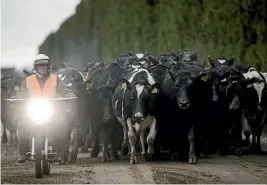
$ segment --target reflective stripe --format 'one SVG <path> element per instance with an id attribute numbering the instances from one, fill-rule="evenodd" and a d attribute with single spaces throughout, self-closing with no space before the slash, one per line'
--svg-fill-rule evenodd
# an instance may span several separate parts
<path id="1" fill-rule="evenodd" d="M 27 89 L 28 87 L 28 92 L 30 92 L 31 97 L 33 92 L 32 89 L 33 84 L 33 80 L 32 76 L 30 76 L 27 82 L 27 87 L 28 85 Z"/>
<path id="2" fill-rule="evenodd" d="M 56 76 L 55 75 L 51 75 L 51 79 L 52 93 L 52 97 L 55 97 L 55 86 L 54 88 L 55 81 L 56 77 L 55 79 Z"/>

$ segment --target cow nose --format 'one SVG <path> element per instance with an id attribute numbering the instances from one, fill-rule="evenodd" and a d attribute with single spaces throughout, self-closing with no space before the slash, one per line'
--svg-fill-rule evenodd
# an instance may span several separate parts
<path id="1" fill-rule="evenodd" d="M 139 112 L 138 112 L 134 114 L 134 118 L 139 121 L 144 120 L 144 116 Z"/>
<path id="2" fill-rule="evenodd" d="M 179 103 L 179 107 L 183 109 L 185 109 L 189 107 L 189 103 L 188 100 L 180 100 Z"/>
<path id="3" fill-rule="evenodd" d="M 258 105 L 258 110 L 260 111 L 264 110 L 263 109 L 262 105 Z"/>
<path id="4" fill-rule="evenodd" d="M 218 96 L 213 96 L 212 101 L 214 102 L 218 102 Z"/>

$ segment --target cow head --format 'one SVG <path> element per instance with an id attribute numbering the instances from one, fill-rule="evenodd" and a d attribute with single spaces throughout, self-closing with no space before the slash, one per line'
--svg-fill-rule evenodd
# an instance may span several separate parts
<path id="1" fill-rule="evenodd" d="M 264 99 L 265 99 L 267 94 L 266 91 L 266 84 L 265 77 L 259 72 L 254 68 L 249 68 L 246 73 L 243 73 L 244 77 L 254 82 L 249 85 L 250 92 L 251 91 L 255 90 L 257 94 L 258 110 L 262 110 L 264 105 Z"/>
<path id="2" fill-rule="evenodd" d="M 159 59 L 159 63 L 169 68 L 170 68 L 176 64 L 176 61 L 171 57 L 165 56 L 161 56 Z"/>
<path id="3" fill-rule="evenodd" d="M 215 60 L 213 59 L 209 56 L 208 55 L 208 60 L 210 64 L 213 68 L 217 67 L 221 65 L 225 65 L 231 67 L 233 65 L 235 57 L 234 56 L 228 59 L 225 57 L 217 57 Z"/>
<path id="4" fill-rule="evenodd" d="M 127 69 L 127 67 L 133 63 L 133 61 L 137 59 L 136 56 L 131 53 L 126 53 L 119 55 L 119 57 L 114 61 L 112 62 L 114 63 L 121 67 L 121 68 L 126 69 Z"/>
<path id="5" fill-rule="evenodd" d="M 130 99 L 132 107 L 132 117 L 134 121 L 134 122 L 139 123 L 139 122 L 144 120 L 150 113 L 151 115 L 151 110 L 155 108 L 156 106 L 156 98 L 158 94 L 160 84 L 156 82 L 148 71 L 144 69 L 141 69 L 141 70 L 133 75 L 129 80 L 123 79 L 123 81 L 121 84 L 121 88 L 127 89 L 130 93 Z"/>
<path id="6" fill-rule="evenodd" d="M 111 121 L 114 117 L 112 105 L 112 100 L 114 92 L 118 84 L 117 81 L 118 83 L 117 79 L 110 77 L 109 76 L 107 83 L 101 86 L 96 89 L 97 94 L 96 95 L 96 99 L 100 107 L 102 121 L 105 122 Z"/>
<path id="7" fill-rule="evenodd" d="M 179 52 L 176 57 L 176 61 L 180 61 L 188 63 L 190 63 L 197 60 L 197 52 L 193 53 L 186 51 L 181 51 L 183 52 Z"/>
<path id="8" fill-rule="evenodd" d="M 228 66 L 224 65 L 220 65 L 215 68 L 211 72 L 211 77 L 210 75 L 212 85 L 213 93 L 213 102 L 220 103 L 220 105 L 227 106 L 230 111 L 241 110 L 241 108 L 245 106 L 248 96 L 247 98 L 248 91 L 247 87 L 249 87 L 256 79 L 247 80 L 239 73 L 238 73 Z"/>
<path id="9" fill-rule="evenodd" d="M 195 88 L 194 84 L 196 84 L 200 82 L 208 80 L 207 79 L 207 73 L 204 72 L 197 75 L 189 71 L 180 71 L 179 73 L 175 73 L 171 71 L 169 71 L 169 74 L 171 78 L 175 83 L 174 84 L 176 91 L 176 96 L 177 104 L 180 109 L 187 109 L 191 107 L 192 106 L 191 101 L 191 99 L 194 95 Z"/>

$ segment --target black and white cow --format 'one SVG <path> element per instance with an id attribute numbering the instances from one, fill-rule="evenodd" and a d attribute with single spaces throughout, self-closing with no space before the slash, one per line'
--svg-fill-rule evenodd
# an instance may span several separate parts
<path id="1" fill-rule="evenodd" d="M 254 107 L 254 115 L 256 116 L 252 117 L 249 115 L 247 115 L 249 124 L 251 128 L 252 136 L 252 141 L 250 149 L 251 152 L 256 153 L 260 153 L 261 151 L 260 140 L 262 133 L 263 126 L 266 121 L 267 101 L 266 103 L 267 97 L 267 91 L 266 93 L 267 86 L 266 81 L 267 83 L 267 79 L 264 75 L 264 74 L 258 71 L 254 68 L 249 67 L 245 74 L 244 72 L 243 74 L 246 79 L 251 79 L 255 78 L 258 80 L 248 86 L 251 90 L 252 91 L 256 91 L 257 93 L 257 97 L 256 104 Z M 249 138 L 250 135 L 245 133 L 247 144 L 249 144 L 250 143 Z M 251 95 L 249 101 L 253 98 Z"/>
<path id="2" fill-rule="evenodd" d="M 155 116 L 156 100 L 158 95 L 158 91 L 159 85 L 152 76 L 146 69 L 137 69 L 123 78 L 122 82 L 118 86 L 114 94 L 112 102 L 115 114 L 119 121 L 123 125 L 124 139 L 124 145 L 126 145 L 129 138 L 131 150 L 130 164 L 134 164 L 138 162 L 136 155 L 136 144 L 138 140 L 138 135 L 141 143 L 142 154 L 147 160 L 147 153 L 150 157 L 154 152 L 154 141 L 156 136 L 157 130 L 157 122 Z M 145 143 L 145 137 L 148 145 L 148 149 L 146 152 Z M 147 137 L 145 134 L 146 129 L 150 128 Z M 127 129 L 128 131 L 128 138 L 127 135 Z"/>

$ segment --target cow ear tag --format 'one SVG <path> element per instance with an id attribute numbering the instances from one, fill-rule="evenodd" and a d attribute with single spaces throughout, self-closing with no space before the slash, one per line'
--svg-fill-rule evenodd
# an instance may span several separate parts
<path id="1" fill-rule="evenodd" d="M 220 81 L 222 82 L 226 82 L 226 78 L 225 78 Z"/>
<path id="2" fill-rule="evenodd" d="M 248 84 L 247 87 L 247 88 L 251 88 L 252 86 L 252 84 Z"/>
<path id="3" fill-rule="evenodd" d="M 154 87 L 152 91 L 153 94 L 156 94 L 158 91 L 156 87 Z"/>
<path id="4" fill-rule="evenodd" d="M 203 76 L 201 79 L 202 81 L 206 81 L 208 79 L 207 75 Z"/>
<path id="5" fill-rule="evenodd" d="M 86 88 L 88 90 L 92 87 L 92 83 L 87 83 Z"/>
<path id="6" fill-rule="evenodd" d="M 126 89 L 127 87 L 126 82 L 123 82 L 121 86 L 122 89 Z"/>

